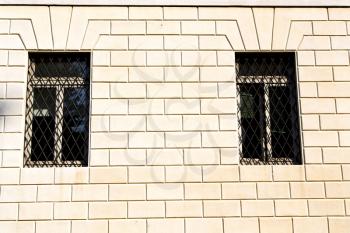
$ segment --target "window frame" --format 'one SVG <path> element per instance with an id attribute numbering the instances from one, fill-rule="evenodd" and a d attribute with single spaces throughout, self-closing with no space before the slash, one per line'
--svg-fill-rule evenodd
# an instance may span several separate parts
<path id="1" fill-rule="evenodd" d="M 25 123 L 24 136 L 23 167 L 85 167 L 89 166 L 91 141 L 91 93 L 92 89 L 91 68 L 91 53 L 87 52 L 73 51 L 75 52 L 57 51 L 28 51 L 28 61 L 26 87 Z M 34 88 L 40 89 L 39 88 L 47 89 L 51 88 L 55 89 L 55 96 L 56 100 L 55 107 L 54 134 L 53 160 L 32 160 L 32 147 L 31 143 L 33 134 L 32 125 L 34 121 Z M 64 102 L 65 94 L 64 89 L 71 89 L 84 88 L 87 100 L 84 101 L 86 113 L 85 137 L 84 151 L 81 160 L 63 160 L 63 140 L 64 110 L 65 106 Z M 77 61 L 82 58 L 81 63 L 85 65 L 85 73 L 80 76 L 73 77 L 63 76 L 58 76 L 54 78 L 49 76 L 41 79 L 40 87 L 33 86 L 30 82 L 37 82 L 40 78 L 34 76 L 34 71 L 31 66 L 36 63 L 32 59 L 33 57 L 40 58 L 40 56 L 52 57 L 55 59 L 58 57 L 62 57 L 65 59 L 77 58 Z M 69 82 L 73 83 L 73 79 L 79 80 L 81 83 L 75 83 L 70 86 L 59 85 L 51 84 L 57 82 Z M 62 116 L 59 123 L 57 119 L 57 115 Z"/>
<path id="2" fill-rule="evenodd" d="M 238 143 L 239 165 L 298 165 L 303 164 L 304 159 L 302 145 L 302 128 L 301 119 L 302 117 L 300 107 L 299 81 L 297 69 L 297 56 L 296 52 L 272 52 L 251 51 L 247 52 L 236 52 L 235 55 L 236 89 L 238 129 Z M 286 157 L 273 157 L 272 143 L 272 132 L 262 133 L 265 135 L 260 137 L 261 143 L 263 147 L 262 152 L 263 160 L 260 158 L 253 158 L 252 156 L 247 158 L 243 156 L 242 128 L 240 124 L 242 119 L 240 110 L 241 104 L 240 102 L 241 94 L 238 87 L 242 84 L 247 84 L 260 83 L 252 81 L 253 82 L 241 83 L 239 81 L 239 69 L 241 64 L 239 64 L 237 57 L 242 56 L 255 56 L 259 58 L 266 56 L 277 56 L 286 57 L 290 56 L 291 66 L 293 69 L 293 73 L 292 77 L 285 76 L 287 80 L 285 83 L 288 89 L 294 91 L 290 95 L 293 95 L 295 103 L 291 108 L 295 107 L 294 116 L 290 116 L 289 119 L 295 118 L 291 128 L 290 136 L 294 137 L 293 146 L 293 157 L 284 156 Z M 271 100 L 268 93 L 264 91 L 263 95 L 264 107 L 268 106 L 269 107 L 263 110 L 264 125 L 262 126 L 259 124 L 262 130 L 260 131 L 271 131 L 272 127 L 271 120 L 268 124 L 267 122 L 270 117 L 270 108 L 269 103 Z M 293 88 L 289 87 L 291 81 L 293 84 Z M 273 77 L 273 75 L 266 75 L 266 77 Z M 262 82 L 264 90 L 266 84 Z M 266 154 L 266 150 L 269 150 L 270 154 Z M 253 76 L 259 76 L 254 74 L 250 77 L 257 78 Z M 262 81 L 265 78 L 260 76 Z M 289 104 L 291 100 L 291 96 L 289 98 Z M 267 135 L 268 139 L 263 137 Z M 266 149 L 266 147 L 270 147 L 270 149 Z M 281 83 L 277 83 L 277 86 Z M 296 133 L 296 136 L 292 135 Z M 267 140 L 270 143 L 266 143 Z"/>

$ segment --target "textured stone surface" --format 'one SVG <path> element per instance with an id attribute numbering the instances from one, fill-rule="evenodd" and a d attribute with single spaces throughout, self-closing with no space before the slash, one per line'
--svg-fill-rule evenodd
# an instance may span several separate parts
<path id="1" fill-rule="evenodd" d="M 0 6 L 0 228 L 1 233 L 87 233 L 91 232 L 112 233 L 185 233 L 348 233 L 350 209 L 350 126 L 349 9 L 343 8 L 307 7 L 303 8 L 239 7 L 104 6 L 98 7 L 78 6 Z M 23 149 L 28 51 L 54 51 L 91 52 L 91 99 L 89 168 L 23 168 Z M 284 51 L 296 51 L 296 72 L 300 109 L 302 165 L 273 165 L 251 166 L 239 165 L 238 124 L 235 52 Z"/>

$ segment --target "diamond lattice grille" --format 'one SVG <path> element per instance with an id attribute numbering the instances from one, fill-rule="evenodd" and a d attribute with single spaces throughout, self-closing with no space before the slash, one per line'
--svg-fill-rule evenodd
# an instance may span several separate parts
<path id="1" fill-rule="evenodd" d="M 294 53 L 236 53 L 236 60 L 237 85 L 239 146 L 240 162 L 244 164 L 256 165 L 261 164 L 296 164 L 301 163 L 299 124 L 297 94 L 295 71 Z"/>
<path id="2" fill-rule="evenodd" d="M 29 62 L 27 92 L 26 107 L 25 137 L 24 152 L 24 166 L 29 167 L 72 166 L 87 166 L 88 162 L 89 120 L 89 95 L 90 97 L 89 65 L 90 55 L 86 53 L 78 53 L 74 54 L 64 53 L 34 53 L 29 55 Z"/>

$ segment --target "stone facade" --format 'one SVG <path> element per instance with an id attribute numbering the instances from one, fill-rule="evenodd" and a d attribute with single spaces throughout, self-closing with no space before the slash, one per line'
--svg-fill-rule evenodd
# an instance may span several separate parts
<path id="1" fill-rule="evenodd" d="M 350 39 L 350 8 L 344 8 L 160 7 L 112 7 L 0 6 L 0 233 L 7 233 L 137 233 L 198 233 L 350 233 L 350 70 L 349 61 Z M 23 168 L 24 119 L 28 62 L 28 51 L 80 51 L 91 52 L 91 98 L 89 167 L 77 168 Z M 237 126 L 237 112 L 234 57 L 236 51 L 296 51 L 303 158 L 303 165 L 273 165 L 253 166 L 239 165 Z"/>

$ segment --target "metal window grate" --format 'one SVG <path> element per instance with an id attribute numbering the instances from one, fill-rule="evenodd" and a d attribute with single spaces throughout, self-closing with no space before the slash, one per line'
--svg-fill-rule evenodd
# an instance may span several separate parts
<path id="1" fill-rule="evenodd" d="M 238 126 L 240 163 L 249 165 L 272 164 L 301 164 L 301 158 L 298 109 L 294 53 L 271 53 L 236 53 L 237 92 L 238 110 Z"/>
<path id="2" fill-rule="evenodd" d="M 24 167 L 78 166 L 88 166 L 88 160 L 89 125 L 90 71 L 90 55 L 86 53 L 29 53 L 29 60 L 25 125 L 24 154 Z"/>

